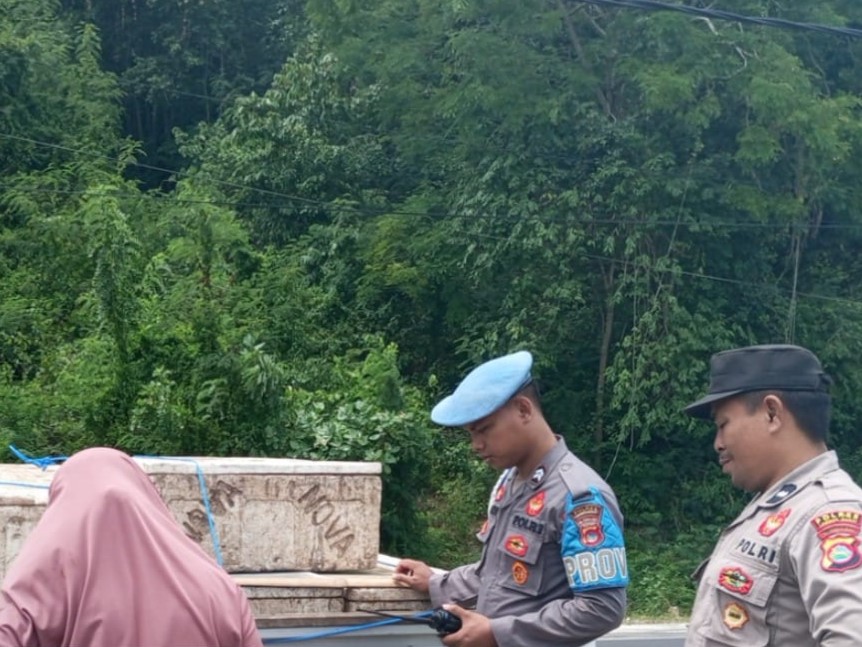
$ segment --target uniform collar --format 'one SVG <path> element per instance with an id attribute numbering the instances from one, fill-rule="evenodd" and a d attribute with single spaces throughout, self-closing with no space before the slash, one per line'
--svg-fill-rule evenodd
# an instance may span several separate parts
<path id="1" fill-rule="evenodd" d="M 825 474 L 839 469 L 837 454 L 834 450 L 829 450 L 804 463 L 787 475 L 766 492 L 756 498 L 752 503 L 760 508 L 772 508 L 780 506 L 787 500 L 816 480 L 818 480 Z"/>
<path id="2" fill-rule="evenodd" d="M 533 490 L 538 489 L 546 480 L 549 474 L 557 465 L 569 452 L 566 444 L 563 438 L 559 435 L 555 435 L 557 441 L 553 448 L 545 454 L 532 474 L 527 477 L 527 481 Z"/>

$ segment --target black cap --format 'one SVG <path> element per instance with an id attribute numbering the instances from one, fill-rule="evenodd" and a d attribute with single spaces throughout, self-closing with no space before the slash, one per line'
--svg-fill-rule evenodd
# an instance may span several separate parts
<path id="1" fill-rule="evenodd" d="M 714 354 L 710 361 L 710 382 L 708 394 L 683 409 L 686 414 L 699 418 L 711 418 L 712 404 L 723 399 L 747 392 L 764 390 L 789 391 L 827 391 L 832 380 L 823 371 L 819 360 L 811 351 L 795 345 L 760 345 L 729 350 Z"/>

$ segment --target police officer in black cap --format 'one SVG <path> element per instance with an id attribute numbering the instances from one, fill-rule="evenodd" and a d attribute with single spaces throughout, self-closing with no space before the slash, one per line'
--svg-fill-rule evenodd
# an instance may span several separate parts
<path id="1" fill-rule="evenodd" d="M 831 410 L 830 381 L 816 356 L 805 348 L 789 345 L 763 345 L 716 353 L 711 359 L 709 392 L 684 410 L 691 416 L 713 420 L 717 428 L 714 444 L 720 465 L 735 485 L 756 495 L 740 515 L 723 531 L 710 558 L 696 572 L 699 584 L 685 647 L 733 646 L 818 647 L 859 647 L 862 643 L 862 489 L 839 466 L 836 454 L 825 446 Z"/>

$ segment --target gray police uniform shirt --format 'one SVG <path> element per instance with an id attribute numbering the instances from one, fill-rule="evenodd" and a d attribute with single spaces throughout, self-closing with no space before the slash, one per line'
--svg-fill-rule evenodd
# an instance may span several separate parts
<path id="1" fill-rule="evenodd" d="M 695 574 L 700 580 L 685 647 L 741 646 L 750 647 L 862 647 L 862 553 L 860 549 L 860 530 L 862 526 L 862 489 L 839 466 L 835 452 L 829 451 L 805 463 L 764 494 L 755 498 L 722 534 L 709 560 L 703 563 Z"/>
<path id="2" fill-rule="evenodd" d="M 488 518 L 477 536 L 484 545 L 480 561 L 430 578 L 430 597 L 434 606 L 452 602 L 471 607 L 491 619 L 491 626 L 498 646 L 507 647 L 564 644 L 574 647 L 585 644 L 617 627 L 623 619 L 626 606 L 627 564 L 622 532 L 623 519 L 614 493 L 595 471 L 569 452 L 563 440 L 559 437 L 557 444 L 544 458 L 533 474 L 520 479 L 513 468 L 504 472 L 491 495 Z"/>

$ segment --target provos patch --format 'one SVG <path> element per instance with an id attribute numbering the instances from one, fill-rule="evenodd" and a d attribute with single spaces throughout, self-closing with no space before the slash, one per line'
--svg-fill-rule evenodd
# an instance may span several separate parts
<path id="1" fill-rule="evenodd" d="M 590 488 L 588 495 L 576 498 L 570 493 L 567 501 L 560 548 L 570 587 L 575 592 L 604 588 L 623 587 L 629 583 L 625 546 L 621 528 L 606 506 L 603 496 L 596 488 Z"/>
<path id="2" fill-rule="evenodd" d="M 818 516 L 811 520 L 821 542 L 822 557 L 820 562 L 822 570 L 829 572 L 843 572 L 857 568 L 862 564 L 862 557 L 859 550 L 860 541 L 859 536 L 862 525 L 862 512 L 855 510 L 846 510 L 828 512 Z"/>

